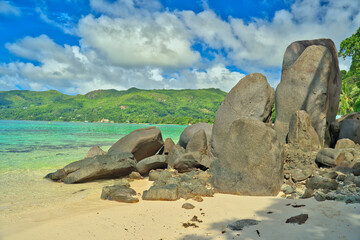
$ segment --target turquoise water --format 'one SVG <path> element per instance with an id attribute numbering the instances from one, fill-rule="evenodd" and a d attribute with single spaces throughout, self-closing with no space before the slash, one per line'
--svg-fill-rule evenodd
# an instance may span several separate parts
<path id="1" fill-rule="evenodd" d="M 107 151 L 110 146 L 122 137 L 136 129 L 149 127 L 149 124 L 118 124 L 96 123 L 55 122 L 33 121 L 16 121 L 0 120 L 0 173 L 22 170 L 53 170 L 63 166 L 69 163 L 83 158 L 91 146 L 98 145 Z M 171 125 L 151 125 L 160 129 L 162 133 L 163 139 L 170 138 L 177 142 L 181 133 L 187 126 Z"/>

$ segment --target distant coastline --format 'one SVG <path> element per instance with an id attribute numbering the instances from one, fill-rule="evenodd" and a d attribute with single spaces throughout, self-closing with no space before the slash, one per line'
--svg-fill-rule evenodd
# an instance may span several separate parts
<path id="1" fill-rule="evenodd" d="M 216 111 L 220 105 L 227 93 L 217 89 L 198 89 L 194 90 L 190 89 L 180 90 L 144 90 L 132 88 L 125 91 L 109 90 L 98 90 L 90 92 L 84 95 L 78 95 L 74 96 L 63 94 L 54 90 L 39 92 L 22 90 L 4 91 L 0 92 L 0 120 L 18 120 L 80 122 L 128 123 L 141 124 L 171 124 L 182 125 L 193 124 L 199 122 L 204 122 L 213 123 Z"/>

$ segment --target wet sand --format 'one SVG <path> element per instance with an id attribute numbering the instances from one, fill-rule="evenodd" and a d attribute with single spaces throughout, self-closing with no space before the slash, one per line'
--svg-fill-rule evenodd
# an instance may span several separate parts
<path id="1" fill-rule="evenodd" d="M 213 197 L 205 198 L 203 202 L 183 199 L 171 202 L 165 201 L 142 201 L 132 204 L 121 203 L 100 199 L 102 186 L 115 184 L 116 180 L 99 181 L 91 183 L 68 185 L 61 183 L 55 183 L 41 178 L 37 180 L 29 181 L 19 186 L 14 185 L 12 191 L 7 194 L 2 194 L 0 202 L 0 240 L 31 239 L 37 240 L 48 239 L 152 239 L 308 239 L 359 239 L 360 233 L 360 205 L 332 201 L 318 202 L 313 199 L 301 200 L 289 200 L 278 197 L 253 197 L 217 194 Z M 261 221 L 258 225 L 245 228 L 241 231 L 232 231 L 226 228 L 228 224 L 241 219 L 253 219 Z M 302 213 L 309 214 L 309 219 L 302 225 L 284 223 L 288 218 Z M 151 186 L 151 182 L 145 179 L 131 182 L 131 186 L 140 194 Z M 193 204 L 195 208 L 187 211 L 181 205 L 186 202 Z M 197 227 L 183 227 L 183 223 L 194 223 Z M 296 208 L 291 205 L 302 204 L 306 206 Z M 199 221 L 189 221 L 196 215 Z M 43 175 L 40 171 L 34 177 Z"/>

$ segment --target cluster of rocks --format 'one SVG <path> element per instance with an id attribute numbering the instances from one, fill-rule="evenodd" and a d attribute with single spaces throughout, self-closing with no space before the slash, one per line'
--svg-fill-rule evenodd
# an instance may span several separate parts
<path id="1" fill-rule="evenodd" d="M 107 153 L 96 147 L 90 150 L 85 159 L 72 163 L 57 171 L 46 176 L 50 179 L 67 183 L 79 183 L 98 179 L 129 177 L 137 180 L 147 175 L 154 184 L 142 194 L 142 200 L 176 200 L 180 198 L 201 200 L 203 196 L 212 196 L 215 192 L 244 195 L 273 196 L 282 191 L 287 198 L 304 198 L 313 196 L 318 200 L 341 200 L 349 202 L 359 202 L 360 130 L 360 113 L 351 114 L 336 120 L 341 88 L 341 78 L 336 47 L 330 39 L 295 42 L 288 46 L 284 55 L 281 81 L 275 91 L 269 84 L 265 76 L 259 73 L 252 73 L 240 80 L 230 91 L 216 113 L 214 124 L 200 123 L 188 126 L 181 135 L 177 145 L 170 138 L 163 140 L 159 129 L 152 127 L 136 130 L 122 138 L 111 147 Z M 137 193 L 124 183 L 103 188 L 102 198 L 128 202 L 138 202 Z M 272 124 L 273 107 L 275 103 L 276 109 L 276 121 Z"/>
<path id="2" fill-rule="evenodd" d="M 202 197 L 213 197 L 214 191 L 208 180 L 209 180 L 210 176 L 206 171 L 198 170 L 194 170 L 190 172 L 184 173 L 179 173 L 175 171 L 163 170 L 152 170 L 149 175 L 149 180 L 153 180 L 154 182 L 150 189 L 144 192 L 142 198 L 144 200 L 165 200 L 172 201 L 177 200 L 181 198 L 188 199 L 192 199 L 198 201 L 202 201 Z"/>
<path id="3" fill-rule="evenodd" d="M 53 173 L 49 173 L 46 177 L 54 181 L 63 182 L 69 184 L 86 182 L 100 179 L 119 178 L 141 179 L 145 176 L 149 176 L 149 180 L 155 181 L 153 185 L 149 190 L 144 192 L 143 197 L 144 200 L 176 200 L 180 198 L 200 200 L 202 196 L 213 196 L 214 192 L 212 186 L 208 183 L 210 176 L 206 171 L 209 167 L 211 163 L 208 150 L 210 145 L 208 140 L 212 130 L 212 125 L 205 123 L 199 123 L 187 127 L 181 135 L 178 146 L 169 138 L 163 141 L 161 131 L 155 127 L 138 129 L 123 137 L 110 148 L 106 154 L 98 145 L 90 149 L 83 160 L 74 162 Z M 123 202 L 133 203 L 139 201 L 137 193 L 131 188 L 127 181 L 123 181 L 115 185 L 104 187 L 101 196 L 102 199 L 106 199 Z"/>
<path id="4" fill-rule="evenodd" d="M 314 196 L 317 201 L 331 200 L 344 201 L 348 203 L 360 202 L 360 144 L 355 144 L 352 140 L 344 138 L 337 141 L 335 148 L 324 148 L 316 152 L 304 152 L 288 148 L 288 152 L 291 152 L 287 156 L 284 173 L 284 184 L 281 186 L 284 193 L 284 197 L 291 198 L 308 198 Z M 302 153 L 300 157 L 293 152 Z"/>

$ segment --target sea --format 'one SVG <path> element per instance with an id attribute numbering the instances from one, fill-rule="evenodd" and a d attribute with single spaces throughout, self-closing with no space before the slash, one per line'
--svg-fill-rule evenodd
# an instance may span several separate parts
<path id="1" fill-rule="evenodd" d="M 154 126 L 161 130 L 163 139 L 170 138 L 177 143 L 182 132 L 187 125 L 124 124 L 120 123 L 102 123 L 35 121 L 0 120 L 0 214 L 8 214 L 29 208 L 39 207 L 49 202 L 49 198 L 59 201 L 70 193 L 65 191 L 74 191 L 78 188 L 82 189 L 85 187 L 61 187 L 65 184 L 57 184 L 43 178 L 47 173 L 55 171 L 74 161 L 83 159 L 89 149 L 96 145 L 100 146 L 105 152 L 118 140 L 136 129 Z M 91 189 L 91 185 L 94 189 L 101 191 L 101 187 L 94 184 L 87 185 L 86 189 Z"/>

